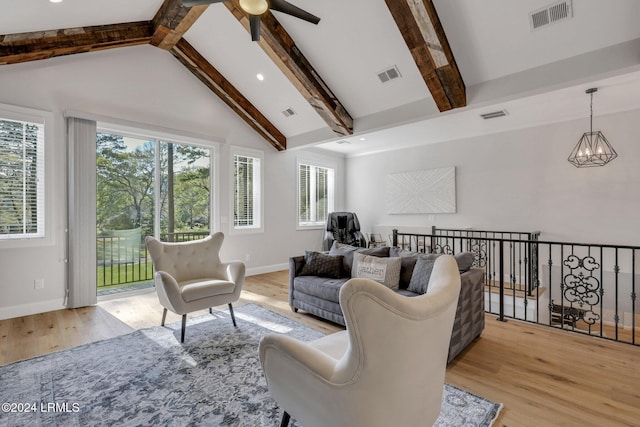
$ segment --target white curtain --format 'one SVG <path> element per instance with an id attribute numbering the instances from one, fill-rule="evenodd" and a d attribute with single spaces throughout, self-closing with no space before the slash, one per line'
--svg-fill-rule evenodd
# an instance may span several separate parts
<path id="1" fill-rule="evenodd" d="M 67 291 L 66 305 L 70 308 L 92 305 L 97 303 L 96 260 L 96 122 L 73 117 L 67 117 L 68 151 L 68 240 L 67 244 L 68 258 Z"/>

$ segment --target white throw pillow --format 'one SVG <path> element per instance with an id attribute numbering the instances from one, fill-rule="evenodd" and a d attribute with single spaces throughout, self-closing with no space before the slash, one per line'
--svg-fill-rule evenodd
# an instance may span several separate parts
<path id="1" fill-rule="evenodd" d="M 352 278 L 367 278 L 379 282 L 392 289 L 398 288 L 399 284 L 401 265 L 401 261 L 400 257 L 379 257 L 366 255 L 359 253 L 355 253 L 353 262 L 352 273 Z"/>

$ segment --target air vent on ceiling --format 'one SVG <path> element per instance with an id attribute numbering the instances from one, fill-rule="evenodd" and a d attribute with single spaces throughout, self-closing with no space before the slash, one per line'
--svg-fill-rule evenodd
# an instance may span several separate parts
<path id="1" fill-rule="evenodd" d="M 393 66 L 385 70 L 378 73 L 378 77 L 382 83 L 386 83 L 387 82 L 398 78 L 402 76 L 401 75 L 396 65 Z"/>
<path id="2" fill-rule="evenodd" d="M 493 112 L 490 113 L 480 114 L 481 117 L 486 120 L 505 116 L 507 115 L 507 111 L 505 110 L 502 110 Z"/>
<path id="3" fill-rule="evenodd" d="M 282 111 L 282 113 L 285 117 L 289 117 L 294 115 L 297 113 L 290 107 Z"/>
<path id="4" fill-rule="evenodd" d="M 345 140 L 340 140 L 336 141 L 336 143 L 341 145 L 344 144 L 349 144 L 352 142 Z"/>
<path id="5" fill-rule="evenodd" d="M 534 11 L 529 14 L 529 19 L 532 31 L 556 22 L 572 18 L 572 4 L 571 0 L 564 0 L 549 5 L 541 9 Z"/>

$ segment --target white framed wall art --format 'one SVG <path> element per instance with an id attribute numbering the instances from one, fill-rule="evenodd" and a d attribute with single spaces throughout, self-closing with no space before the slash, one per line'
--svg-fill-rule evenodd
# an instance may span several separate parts
<path id="1" fill-rule="evenodd" d="M 455 167 L 446 167 L 425 170 L 388 174 L 386 178 L 386 195 L 387 213 L 392 214 L 456 213 L 455 176 Z"/>

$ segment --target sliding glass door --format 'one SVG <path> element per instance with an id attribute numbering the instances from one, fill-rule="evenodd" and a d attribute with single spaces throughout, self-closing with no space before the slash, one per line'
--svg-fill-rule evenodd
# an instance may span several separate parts
<path id="1" fill-rule="evenodd" d="M 124 288 L 133 289 L 150 285 L 153 275 L 151 261 L 148 257 L 144 241 L 145 236 L 152 235 L 166 241 L 185 241 L 200 238 L 210 233 L 212 201 L 212 149 L 199 147 L 174 141 L 166 141 L 103 131 L 98 131 L 97 138 L 96 226 L 97 230 L 97 281 L 99 294 L 118 292 Z"/>

